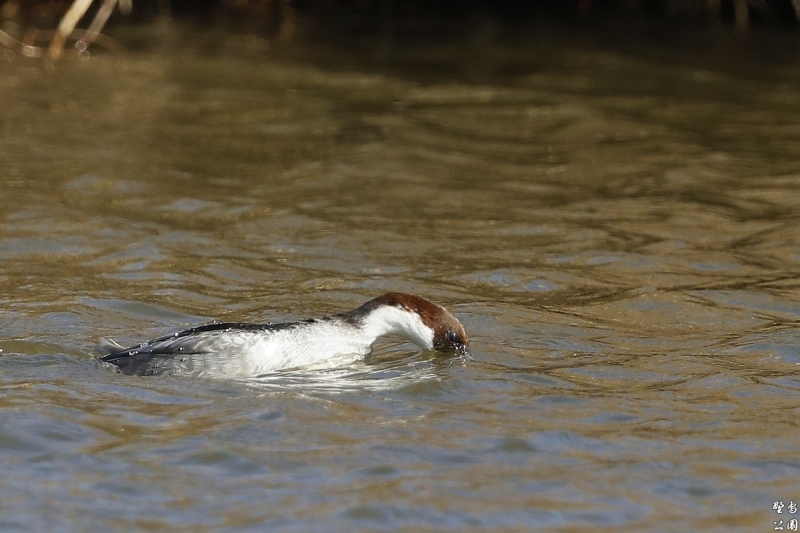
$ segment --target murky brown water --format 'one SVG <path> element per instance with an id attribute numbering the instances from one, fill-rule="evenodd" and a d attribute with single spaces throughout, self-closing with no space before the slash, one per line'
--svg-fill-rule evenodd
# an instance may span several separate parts
<path id="1" fill-rule="evenodd" d="M 471 83 L 365 71 L 225 52 L 211 57 L 177 51 L 61 63 L 53 75 L 20 61 L 0 66 L 0 349 L 0 528 L 4 531 L 351 531 L 356 530 L 771 531 L 799 498 L 800 346 L 800 89 L 789 67 L 766 80 L 698 66 L 659 66 L 649 54 L 564 48 L 511 81 Z M 211 319 L 259 321 L 344 311 L 386 290 L 402 290 L 441 301 L 463 320 L 473 340 L 472 360 L 438 358 L 397 342 L 383 343 L 371 360 L 330 371 L 292 371 L 252 383 L 120 376 L 93 362 L 93 347 L 101 335 L 133 342 Z M 771 509 L 775 500 L 788 506 L 781 515 Z"/>

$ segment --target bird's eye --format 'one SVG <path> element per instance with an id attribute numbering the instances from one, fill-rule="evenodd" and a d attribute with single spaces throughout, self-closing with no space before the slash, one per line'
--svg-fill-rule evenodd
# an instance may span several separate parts
<path id="1" fill-rule="evenodd" d="M 451 331 L 447 333 L 447 337 L 448 339 L 451 343 L 458 344 L 462 344 L 460 337 L 457 332 Z"/>

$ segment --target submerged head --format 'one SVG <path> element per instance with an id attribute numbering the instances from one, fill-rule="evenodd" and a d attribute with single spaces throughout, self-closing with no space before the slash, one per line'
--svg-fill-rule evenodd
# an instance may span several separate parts
<path id="1" fill-rule="evenodd" d="M 380 305 L 391 306 L 418 315 L 423 325 L 430 329 L 432 338 L 430 346 L 425 346 L 426 348 L 446 352 L 466 353 L 469 346 L 469 338 L 461 323 L 448 311 L 440 305 L 420 297 L 408 294 L 392 292 L 380 296 L 364 305 Z"/>

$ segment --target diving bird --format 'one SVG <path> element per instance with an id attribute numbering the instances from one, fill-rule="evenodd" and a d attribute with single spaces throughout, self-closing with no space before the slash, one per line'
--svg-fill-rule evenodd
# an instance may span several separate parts
<path id="1" fill-rule="evenodd" d="M 125 348 L 111 340 L 100 340 L 101 361 L 114 365 L 125 374 L 144 375 L 167 374 L 227 378 L 253 377 L 277 370 L 312 365 L 346 356 L 363 358 L 370 353 L 377 339 L 386 335 L 400 335 L 423 349 L 466 354 L 469 346 L 469 338 L 461 323 L 441 305 L 417 296 L 395 292 L 390 292 L 368 301 L 356 309 L 316 319 L 274 323 L 213 323 L 194 327 Z"/>

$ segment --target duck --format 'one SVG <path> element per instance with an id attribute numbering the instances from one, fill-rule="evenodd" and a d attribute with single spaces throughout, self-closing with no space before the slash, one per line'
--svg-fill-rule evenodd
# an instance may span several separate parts
<path id="1" fill-rule="evenodd" d="M 389 292 L 368 301 L 357 308 L 336 314 L 296 321 L 257 323 L 215 322 L 197 326 L 127 347 L 121 345 L 110 339 L 101 339 L 99 360 L 128 375 L 170 375 L 221 378 L 242 378 L 255 377 L 285 369 L 292 369 L 345 360 L 351 361 L 366 358 L 372 351 L 373 345 L 379 338 L 389 335 L 399 335 L 425 350 L 467 355 L 470 340 L 460 321 L 442 306 L 419 296 L 397 292 Z"/>

